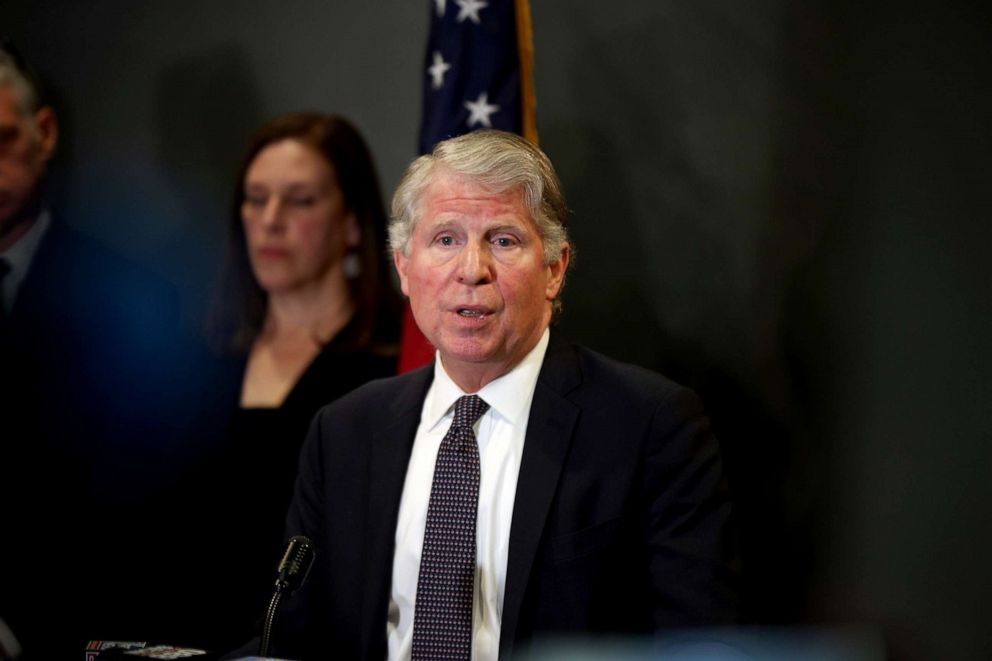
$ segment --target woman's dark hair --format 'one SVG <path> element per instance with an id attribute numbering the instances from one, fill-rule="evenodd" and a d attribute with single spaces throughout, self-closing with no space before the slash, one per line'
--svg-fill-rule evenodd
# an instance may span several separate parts
<path id="1" fill-rule="evenodd" d="M 241 214 L 246 174 L 255 157 L 267 146 L 286 139 L 292 139 L 310 147 L 327 160 L 334 170 L 347 209 L 354 213 L 361 235 L 361 242 L 355 250 L 359 266 L 359 274 L 349 279 L 350 292 L 355 306 L 355 314 L 348 327 L 345 349 L 365 347 L 386 352 L 394 350 L 399 327 L 399 298 L 391 285 L 386 253 L 386 218 L 377 177 L 370 153 L 361 135 L 350 122 L 340 117 L 311 112 L 300 112 L 278 116 L 258 128 L 251 138 L 237 175 L 226 248 L 225 266 L 221 276 L 218 300 L 212 308 L 208 331 L 217 349 L 228 351 L 246 352 L 260 332 L 264 321 L 268 295 L 256 280 L 249 260 Z"/>

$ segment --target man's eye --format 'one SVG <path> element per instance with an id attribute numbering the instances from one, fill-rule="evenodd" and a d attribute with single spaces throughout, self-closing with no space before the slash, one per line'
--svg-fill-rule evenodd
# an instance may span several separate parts
<path id="1" fill-rule="evenodd" d="M 494 240 L 494 243 L 498 246 L 503 248 L 507 248 L 512 247 L 516 245 L 516 241 L 514 239 L 507 237 L 499 237 Z"/>
<path id="2" fill-rule="evenodd" d="M 244 203 L 250 206 L 255 207 L 264 207 L 267 202 L 267 198 L 260 196 L 253 196 L 249 195 L 244 198 Z"/>
<path id="3" fill-rule="evenodd" d="M 311 196 L 306 196 L 302 197 L 297 197 L 289 198 L 288 202 L 293 206 L 306 208 L 314 206 L 316 202 L 316 198 Z"/>
<path id="4" fill-rule="evenodd" d="M 446 246 L 450 246 L 454 244 L 454 239 L 450 236 L 442 236 L 437 239 L 437 242 L 441 245 Z"/>

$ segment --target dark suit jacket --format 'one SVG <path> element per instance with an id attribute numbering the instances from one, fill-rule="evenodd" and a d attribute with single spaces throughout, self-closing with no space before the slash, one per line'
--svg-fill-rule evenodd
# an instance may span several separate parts
<path id="1" fill-rule="evenodd" d="M 178 324 L 177 299 L 170 285 L 91 239 L 53 219 L 31 263 L 0 341 L 4 359 L 18 369 L 17 379 L 7 378 L 3 386 L 55 408 L 63 419 L 67 413 L 83 417 L 84 422 L 108 423 L 110 432 L 119 423 L 108 419 L 107 410 L 111 404 L 116 409 L 115 416 L 128 423 L 148 411 L 133 409 L 161 390 L 160 384 L 151 383 L 157 366 L 169 364 L 169 352 L 174 349 Z"/>
<path id="2" fill-rule="evenodd" d="M 696 395 L 661 376 L 561 342 L 553 333 L 532 402 L 513 512 L 499 652 L 502 659 L 544 634 L 645 633 L 665 628 L 724 623 L 734 620 L 733 551 L 728 532 L 730 506 L 716 443 Z M 314 541 L 319 555 L 305 587 L 290 601 L 274 636 L 273 650 L 282 657 L 385 659 L 387 614 L 398 508 L 411 448 L 432 374 L 431 366 L 403 376 L 373 382 L 319 411 L 302 451 L 300 473 L 288 519 L 288 534 L 305 534 Z"/>
<path id="3" fill-rule="evenodd" d="M 0 338 L 0 502 L 4 503 L 0 525 L 0 613 L 21 640 L 26 660 L 82 657 L 85 639 L 142 633 L 127 628 L 124 619 L 152 621 L 132 597 L 147 587 L 146 577 L 152 575 L 147 550 L 134 536 L 150 523 L 141 519 L 144 505 L 170 477 L 171 450 L 163 444 L 173 423 L 170 386 L 178 334 L 177 300 L 171 285 L 54 219 L 36 253 Z M 108 550 L 119 545 L 127 546 L 128 553 Z"/>

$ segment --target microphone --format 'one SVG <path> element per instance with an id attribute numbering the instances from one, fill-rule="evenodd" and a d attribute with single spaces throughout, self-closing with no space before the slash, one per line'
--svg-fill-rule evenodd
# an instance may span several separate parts
<path id="1" fill-rule="evenodd" d="M 278 575 L 275 584 L 275 589 L 268 608 L 259 645 L 259 657 L 267 657 L 268 653 L 274 621 L 282 597 L 293 593 L 301 587 L 308 575 L 316 553 L 312 541 L 302 535 L 296 535 L 289 539 L 283 556 L 277 568 Z"/>
<path id="2" fill-rule="evenodd" d="M 275 584 L 276 589 L 287 594 L 291 594 L 301 587 L 308 575 L 314 559 L 315 551 L 312 543 L 306 536 L 298 535 L 289 539 L 284 554 L 278 566 L 278 577 Z"/>

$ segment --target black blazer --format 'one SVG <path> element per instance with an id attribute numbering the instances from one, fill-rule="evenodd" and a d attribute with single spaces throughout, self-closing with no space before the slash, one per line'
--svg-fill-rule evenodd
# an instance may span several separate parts
<path id="1" fill-rule="evenodd" d="M 730 505 L 716 443 L 696 395 L 661 376 L 561 342 L 553 333 L 532 402 L 513 511 L 499 653 L 503 659 L 543 634 L 644 633 L 666 628 L 725 623 L 734 619 L 733 551 L 728 532 Z M 300 472 L 287 522 L 287 534 L 305 534 L 314 541 L 319 553 L 306 586 L 289 602 L 274 635 L 273 652 L 292 658 L 384 659 L 386 655 L 386 624 L 398 507 L 414 437 L 433 372 L 432 365 L 406 375 L 372 382 L 322 409 L 313 422 L 301 456 Z"/>
<path id="2" fill-rule="evenodd" d="M 25 661 L 82 657 L 86 639 L 130 634 L 127 620 L 133 617 L 136 635 L 148 618 L 132 595 L 147 589 L 147 549 L 155 547 L 138 543 L 134 535 L 152 524 L 144 520 L 143 504 L 171 479 L 171 450 L 163 443 L 174 419 L 170 383 L 178 335 L 177 298 L 168 283 L 54 219 L 39 246 L 0 337 L 0 503 L 6 503 L 0 524 L 0 613 L 23 644 Z M 115 543 L 142 550 L 142 555 L 107 551 Z"/>
<path id="3" fill-rule="evenodd" d="M 32 261 L 0 340 L 0 351 L 17 376 L 5 379 L 5 387 L 16 389 L 59 417 L 81 416 L 84 426 L 93 422 L 101 424 L 103 433 L 118 426 L 116 421 L 108 421 L 107 409 L 117 407 L 117 415 L 135 419 L 146 413 L 148 402 L 163 390 L 157 368 L 169 364 L 178 332 L 178 300 L 170 284 L 54 218 Z M 131 409 L 142 404 L 146 410 Z M 71 427 L 79 429 L 78 419 Z"/>

